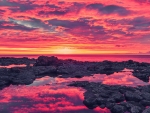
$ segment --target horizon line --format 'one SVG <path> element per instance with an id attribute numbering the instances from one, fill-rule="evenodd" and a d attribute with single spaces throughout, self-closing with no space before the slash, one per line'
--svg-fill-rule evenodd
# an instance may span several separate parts
<path id="1" fill-rule="evenodd" d="M 0 56 L 48 56 L 52 55 L 53 56 L 58 55 L 65 56 L 69 55 L 67 56 L 72 55 L 77 56 L 78 55 L 82 55 L 80 56 L 84 55 L 83 56 L 85 55 L 92 56 L 96 55 L 94 56 L 98 55 L 96 56 L 101 55 L 150 55 L 150 54 L 0 54 Z"/>

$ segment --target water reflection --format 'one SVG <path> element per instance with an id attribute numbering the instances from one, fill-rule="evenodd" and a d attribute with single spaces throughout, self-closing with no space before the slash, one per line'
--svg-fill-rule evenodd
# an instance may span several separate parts
<path id="1" fill-rule="evenodd" d="M 59 58 L 60 59 L 72 59 L 80 61 L 102 61 L 106 60 L 115 61 L 124 61 L 131 60 L 131 59 L 135 61 L 142 62 L 149 62 L 150 64 L 150 55 L 44 55 L 47 56 L 55 56 Z M 17 55 L 19 56 L 15 55 L 10 55 L 12 56 L 6 55 L 0 55 L 0 57 L 8 57 L 23 58 L 21 57 L 36 58 L 34 59 L 39 58 L 37 57 L 41 55 Z"/>
<path id="2" fill-rule="evenodd" d="M 88 77 L 90 76 L 86 76 L 82 78 L 78 79 L 79 78 L 56 78 L 55 80 L 59 83 L 68 82 L 68 83 L 72 81 L 83 81 L 98 82 L 102 82 L 103 84 L 114 85 L 120 85 L 131 86 L 135 87 L 141 85 L 139 86 L 148 85 L 150 84 L 150 82 L 148 83 L 144 82 L 141 80 L 133 76 L 132 71 L 134 71 L 129 69 L 125 69 L 122 71 L 117 73 L 116 71 L 115 73 L 108 76 L 105 74 L 93 74 L 95 75 Z"/>
<path id="3" fill-rule="evenodd" d="M 21 67 L 26 67 L 28 65 L 23 64 L 19 65 L 11 64 L 13 65 L 4 66 L 0 66 L 0 68 L 8 68 Z"/>
<path id="4" fill-rule="evenodd" d="M 70 87 L 66 86 L 65 82 L 63 83 L 57 83 L 56 79 L 53 83 L 49 83 L 55 79 L 53 78 L 47 77 L 43 77 L 45 78 L 37 79 L 33 84 L 26 86 L 11 86 L 0 91 L 0 100 L 1 98 L 0 105 L 0 113 L 110 113 L 108 109 L 103 109 L 97 108 L 93 110 L 90 110 L 84 106 L 82 102 L 84 98 L 83 96 L 84 90 L 80 88 Z"/>
<path id="5" fill-rule="evenodd" d="M 104 84 L 114 84 L 132 86 L 144 85 L 148 85 L 150 83 L 145 83 L 132 75 L 133 70 L 125 69 L 121 72 L 115 73 L 111 75 L 108 76 L 104 74 L 96 74 L 92 76 L 86 76 L 82 78 L 61 78 L 57 77 L 55 78 L 47 76 L 45 77 L 36 79 L 31 85 L 23 86 L 22 85 L 18 86 L 14 86 L 12 85 L 0 91 L 0 113 L 109 113 L 111 112 L 107 109 L 102 109 L 98 107 L 94 110 L 90 110 L 82 104 L 84 98 L 83 94 L 85 91 L 81 88 L 71 87 L 67 86 L 67 84 L 73 81 L 86 81 L 97 82 L 101 82 Z"/>

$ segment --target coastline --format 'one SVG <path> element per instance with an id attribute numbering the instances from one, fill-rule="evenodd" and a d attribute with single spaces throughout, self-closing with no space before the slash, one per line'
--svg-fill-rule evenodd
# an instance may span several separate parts
<path id="1" fill-rule="evenodd" d="M 3 64 L 2 62 L 5 62 L 4 66 L 5 65 L 16 64 L 27 64 L 27 65 L 26 67 L 22 67 L 4 68 L 0 68 L 0 76 L 1 74 L 0 83 L 0 87 L 1 91 L 2 89 L 11 85 L 28 85 L 32 83 L 37 78 L 43 77 L 47 75 L 54 77 L 58 77 L 60 74 L 62 78 L 79 78 L 79 79 L 85 76 L 92 76 L 92 74 L 105 74 L 108 76 L 116 72 L 120 72 L 121 71 L 125 68 L 132 69 L 133 71 L 133 76 L 134 76 L 141 80 L 145 82 L 149 82 L 150 72 L 150 63 L 145 63 L 143 62 L 141 63 L 131 60 L 119 62 L 106 61 L 108 60 L 98 62 L 82 61 L 78 61 L 70 59 L 66 60 L 60 59 L 54 56 L 49 57 L 47 56 L 41 56 L 37 58 L 39 59 L 19 58 L 0 58 L 1 59 L 1 64 Z M 117 85 L 106 85 L 101 83 L 97 83 L 85 81 L 79 81 L 81 82 L 76 82 L 70 83 L 69 87 L 70 86 L 81 87 L 87 90 L 84 94 L 84 102 L 83 100 L 84 105 L 88 107 L 89 109 L 93 109 L 96 107 L 104 108 L 107 107 L 113 113 L 125 113 L 126 110 L 133 111 L 135 111 L 135 109 L 139 109 L 137 113 L 146 112 L 143 110 L 148 110 L 150 109 L 145 107 L 150 106 L 150 85 L 144 86 L 133 87 Z M 29 64 L 31 64 L 32 62 L 33 66 L 28 65 Z"/>

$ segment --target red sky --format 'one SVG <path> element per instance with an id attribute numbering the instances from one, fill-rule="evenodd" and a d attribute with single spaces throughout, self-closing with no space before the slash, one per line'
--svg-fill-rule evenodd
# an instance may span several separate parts
<path id="1" fill-rule="evenodd" d="M 89 0 L 69 0 L 0 0 L 0 54 L 117 54 L 150 54 L 150 9 L 150 1 L 148 0 Z"/>

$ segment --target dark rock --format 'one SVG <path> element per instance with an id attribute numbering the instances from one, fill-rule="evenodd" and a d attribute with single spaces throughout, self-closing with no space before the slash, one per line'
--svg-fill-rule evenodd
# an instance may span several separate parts
<path id="1" fill-rule="evenodd" d="M 30 64 L 34 64 L 35 63 L 35 59 L 30 59 L 26 57 L 21 58 L 7 57 L 1 57 L 0 60 L 0 65 L 5 66 L 12 65 L 13 64 L 17 65 L 26 64 L 26 65 Z"/>
<path id="2" fill-rule="evenodd" d="M 138 102 L 143 99 L 141 96 L 136 93 L 130 91 L 126 91 L 125 95 L 125 99 L 128 101 L 134 101 Z"/>
<path id="3" fill-rule="evenodd" d="M 36 66 L 32 67 L 34 74 L 38 76 L 40 75 L 49 74 L 56 74 L 56 72 L 57 70 L 55 66 Z"/>
<path id="4" fill-rule="evenodd" d="M 139 102 L 132 101 L 128 101 L 128 103 L 133 105 L 136 106 L 140 107 L 143 111 L 145 107 Z M 133 106 L 132 105 L 132 107 L 133 107 Z"/>
<path id="5" fill-rule="evenodd" d="M 150 101 L 150 93 L 144 92 L 142 92 L 142 97 L 146 100 Z"/>
<path id="6" fill-rule="evenodd" d="M 84 76 L 79 75 L 75 75 L 76 78 L 82 78 Z"/>
<path id="7" fill-rule="evenodd" d="M 103 109 L 105 108 L 105 105 L 103 104 L 98 106 Z"/>
<path id="8" fill-rule="evenodd" d="M 126 109 L 124 106 L 118 105 L 117 105 L 113 106 L 113 108 L 111 110 L 112 113 L 125 113 Z"/>
<path id="9" fill-rule="evenodd" d="M 110 98 L 108 98 L 107 101 L 109 103 L 115 103 L 117 101 L 112 97 Z"/>
<path id="10" fill-rule="evenodd" d="M 125 100 L 124 96 L 120 93 L 118 92 L 117 92 L 113 94 L 112 97 L 115 101 L 117 103 L 121 102 Z"/>
<path id="11" fill-rule="evenodd" d="M 140 104 L 141 104 L 146 107 L 146 106 L 150 106 L 150 101 L 146 100 L 142 100 L 141 102 L 140 100 Z"/>
<path id="12" fill-rule="evenodd" d="M 150 107 L 146 109 L 141 113 L 150 113 Z"/>
<path id="13" fill-rule="evenodd" d="M 131 103 L 127 102 L 122 102 L 119 104 L 127 108 L 128 111 L 133 107 L 135 106 Z"/>
<path id="14" fill-rule="evenodd" d="M 97 104 L 100 105 L 105 105 L 106 103 L 106 99 L 104 98 L 100 97 L 96 99 Z"/>
<path id="15" fill-rule="evenodd" d="M 131 113 L 141 113 L 142 111 L 142 109 L 138 106 L 134 106 L 132 107 L 131 108 Z"/>
<path id="16" fill-rule="evenodd" d="M 89 108 L 89 109 L 93 109 L 97 107 L 97 103 L 95 98 L 90 97 L 86 99 L 83 101 L 83 104 Z"/>
<path id="17" fill-rule="evenodd" d="M 33 65 L 36 66 L 46 66 L 59 65 L 60 61 L 57 57 L 51 56 L 52 57 L 43 56 L 39 56 L 41 57 L 37 57 L 39 58 L 37 59 L 35 64 Z"/>
<path id="18" fill-rule="evenodd" d="M 74 82 L 68 85 L 69 86 L 84 87 L 85 87 L 91 84 L 87 81 L 77 81 L 75 82 Z"/>
<path id="19" fill-rule="evenodd" d="M 150 86 L 148 85 L 144 86 L 140 87 L 140 88 L 142 92 L 146 92 L 150 93 Z"/>
<path id="20" fill-rule="evenodd" d="M 133 72 L 133 75 L 141 80 L 145 82 L 149 82 L 149 75 L 150 77 L 149 73 L 141 72 Z"/>
<path id="21" fill-rule="evenodd" d="M 115 104 L 116 103 L 111 103 L 107 102 L 106 105 L 106 106 L 108 109 L 112 109 L 112 108 Z"/>

